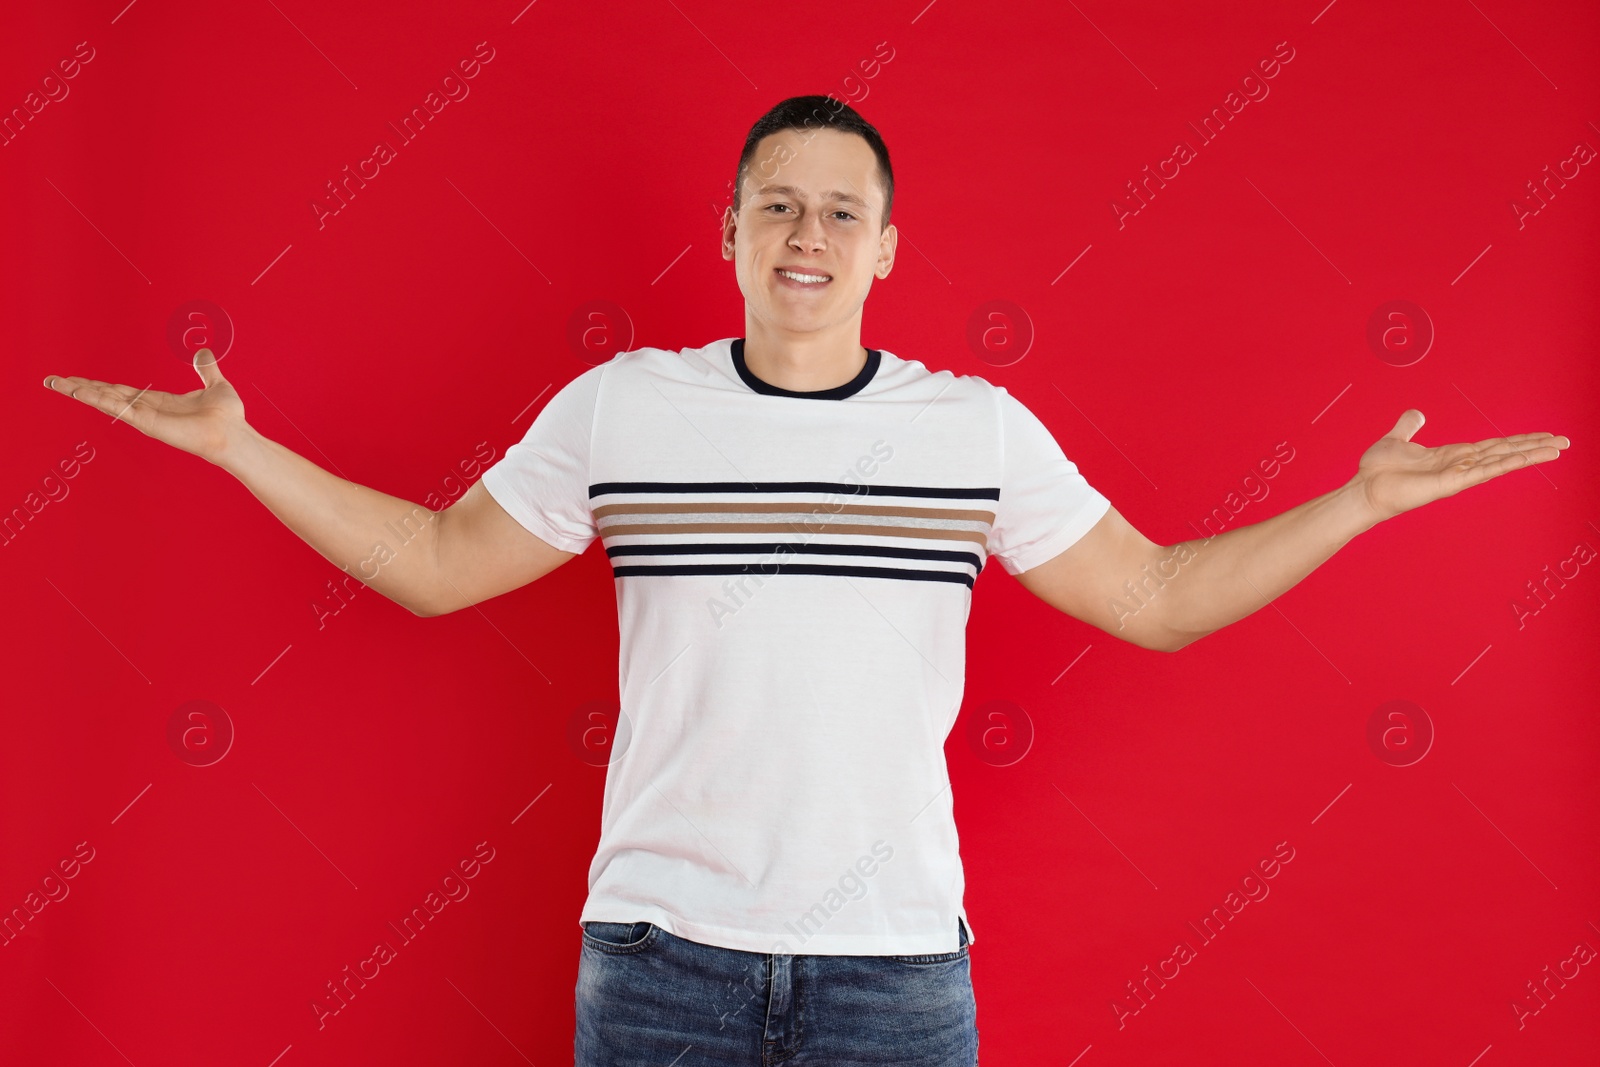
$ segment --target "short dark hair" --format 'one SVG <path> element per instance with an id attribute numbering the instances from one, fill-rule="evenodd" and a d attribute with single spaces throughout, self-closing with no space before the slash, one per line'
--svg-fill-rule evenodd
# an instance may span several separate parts
<path id="1" fill-rule="evenodd" d="M 788 98 L 780 102 L 755 122 L 750 130 L 739 159 L 736 175 L 733 205 L 736 213 L 739 209 L 744 181 L 759 144 L 768 135 L 790 129 L 808 131 L 817 128 L 830 128 L 843 133 L 860 135 L 876 155 L 885 199 L 881 229 L 885 229 L 889 222 L 894 190 L 893 174 L 888 151 L 879 132 L 849 105 L 831 96 L 808 95 Z"/>

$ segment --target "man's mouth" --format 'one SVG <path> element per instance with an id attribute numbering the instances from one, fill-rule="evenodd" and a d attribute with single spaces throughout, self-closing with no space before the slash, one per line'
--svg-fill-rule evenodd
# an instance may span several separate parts
<path id="1" fill-rule="evenodd" d="M 775 271 L 783 278 L 799 286 L 812 287 L 820 287 L 831 281 L 831 276 L 820 272 L 791 270 L 777 267 Z"/>

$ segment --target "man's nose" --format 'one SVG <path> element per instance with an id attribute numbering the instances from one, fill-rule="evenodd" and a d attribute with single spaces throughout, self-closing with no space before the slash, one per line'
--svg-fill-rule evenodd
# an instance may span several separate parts
<path id="1" fill-rule="evenodd" d="M 825 245 L 825 235 L 820 216 L 812 214 L 804 217 L 796 223 L 790 242 L 801 248 L 821 251 Z"/>

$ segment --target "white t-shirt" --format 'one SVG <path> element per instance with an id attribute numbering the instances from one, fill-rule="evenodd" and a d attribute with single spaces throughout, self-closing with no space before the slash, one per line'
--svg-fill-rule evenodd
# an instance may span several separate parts
<path id="1" fill-rule="evenodd" d="M 965 885 L 943 748 L 961 705 L 971 587 L 988 554 L 1015 574 L 1047 561 L 1080 539 L 1110 508 L 1035 416 L 1002 387 L 872 349 L 858 377 L 834 390 L 786 391 L 756 378 L 743 363 L 743 340 L 729 338 L 693 350 L 631 350 L 580 374 L 553 397 L 521 440 L 482 476 L 487 490 L 522 526 L 557 548 L 578 554 L 599 536 L 614 569 L 620 639 L 619 692 L 628 745 L 607 767 L 600 836 L 580 921 L 648 922 L 699 943 L 761 953 L 903 955 L 956 951 Z"/>

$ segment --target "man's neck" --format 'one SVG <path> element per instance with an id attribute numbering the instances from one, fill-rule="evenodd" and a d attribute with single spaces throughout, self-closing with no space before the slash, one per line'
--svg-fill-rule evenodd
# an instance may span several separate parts
<path id="1" fill-rule="evenodd" d="M 747 321 L 744 351 L 745 366 L 760 380 L 782 389 L 806 392 L 832 389 L 851 382 L 864 368 L 869 353 L 860 343 L 858 328 L 848 334 L 795 337 L 775 337 Z"/>

